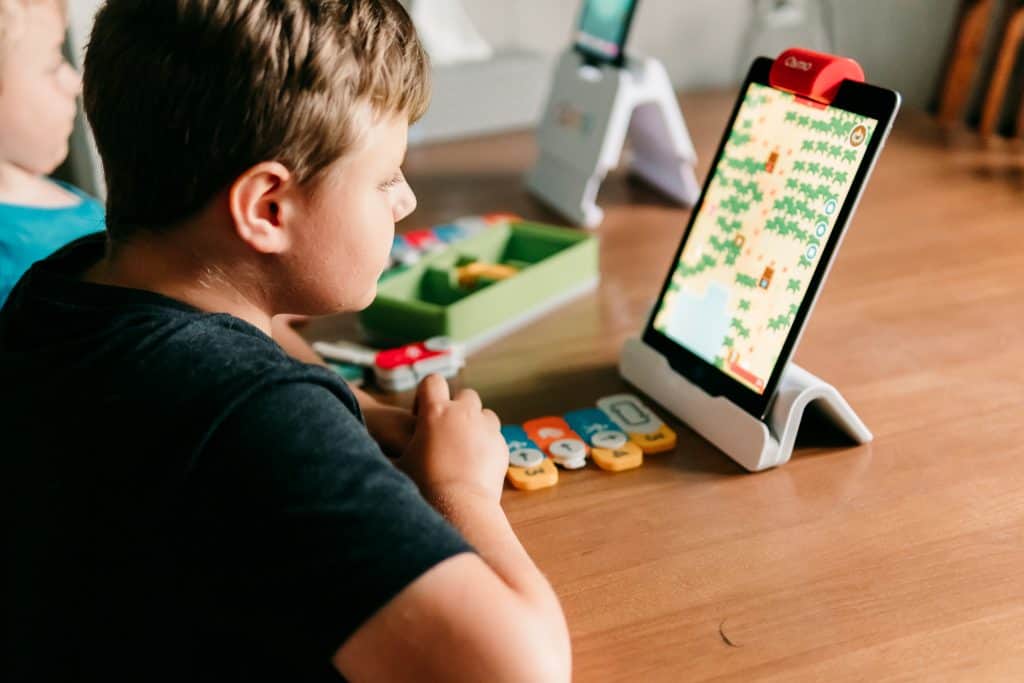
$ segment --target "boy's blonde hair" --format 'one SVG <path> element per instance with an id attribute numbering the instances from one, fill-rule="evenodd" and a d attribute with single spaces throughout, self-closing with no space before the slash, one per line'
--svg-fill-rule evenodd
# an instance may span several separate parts
<path id="1" fill-rule="evenodd" d="M 399 114 L 416 121 L 425 111 L 429 101 L 429 65 L 410 18 L 397 0 L 108 0 L 98 13 L 86 55 L 84 74 L 84 103 L 102 159 L 108 187 L 107 226 L 112 241 L 124 240 L 141 230 L 165 230 L 195 213 L 248 168 L 262 161 L 280 161 L 304 184 L 314 181 L 325 168 L 355 147 L 372 120 Z"/>

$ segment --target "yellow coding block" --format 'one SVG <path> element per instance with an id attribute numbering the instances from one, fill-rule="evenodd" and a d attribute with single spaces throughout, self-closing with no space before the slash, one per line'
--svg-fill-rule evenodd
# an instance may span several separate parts
<path id="1" fill-rule="evenodd" d="M 558 471 L 551 458 L 544 458 L 539 465 L 527 468 L 510 466 L 507 473 L 508 480 L 514 488 L 526 491 L 536 490 L 556 485 L 558 481 Z"/>
<path id="2" fill-rule="evenodd" d="M 636 443 L 628 442 L 616 449 L 592 448 L 591 457 L 600 468 L 607 471 L 618 472 L 640 467 L 643 463 L 643 450 Z"/>
<path id="3" fill-rule="evenodd" d="M 640 446 L 644 453 L 648 455 L 671 451 L 675 449 L 677 442 L 677 436 L 675 432 L 666 425 L 662 424 L 658 431 L 650 434 L 629 433 L 630 440 Z"/>

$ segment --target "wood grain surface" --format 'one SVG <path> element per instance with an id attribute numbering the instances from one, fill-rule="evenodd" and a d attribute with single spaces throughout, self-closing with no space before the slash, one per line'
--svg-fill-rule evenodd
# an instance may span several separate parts
<path id="1" fill-rule="evenodd" d="M 615 475 L 595 469 L 563 473 L 558 487 L 530 494 L 507 490 L 502 502 L 528 550 L 551 579 L 563 602 L 574 640 L 577 681 L 705 681 L 1024 680 L 1024 153 L 1019 143 L 984 147 L 971 136 L 946 132 L 921 113 L 904 112 L 879 164 L 795 359 L 839 388 L 876 434 L 875 443 L 853 449 L 824 429 L 810 434 L 789 465 L 767 473 L 749 475 L 681 425 L 677 452 L 649 458 L 642 469 Z M 608 212 L 600 234 L 602 283 L 598 291 L 473 355 L 459 381 L 480 391 L 507 423 L 593 405 L 595 398 L 628 389 L 614 368 L 623 339 L 638 332 L 663 280 L 689 214 L 615 172 L 606 183 L 599 202 Z M 559 221 L 525 193 L 520 177 L 537 154 L 531 134 L 519 133 L 411 150 L 406 171 L 420 198 L 420 209 L 404 227 L 409 229 L 473 213 L 511 210 L 533 219 Z M 682 96 L 682 106 L 706 171 L 736 93 L 714 92 Z M 315 321 L 308 334 L 328 339 L 352 328 L 350 318 Z"/>

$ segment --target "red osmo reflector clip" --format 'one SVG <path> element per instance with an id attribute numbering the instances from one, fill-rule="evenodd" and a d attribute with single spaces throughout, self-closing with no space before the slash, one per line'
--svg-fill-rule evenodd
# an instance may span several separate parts
<path id="1" fill-rule="evenodd" d="M 864 72 L 860 65 L 852 59 L 799 48 L 792 48 L 783 52 L 775 61 L 770 72 L 769 80 L 772 87 L 789 92 L 823 105 L 831 104 L 835 98 L 840 86 L 845 79 L 862 83 L 865 79 Z"/>

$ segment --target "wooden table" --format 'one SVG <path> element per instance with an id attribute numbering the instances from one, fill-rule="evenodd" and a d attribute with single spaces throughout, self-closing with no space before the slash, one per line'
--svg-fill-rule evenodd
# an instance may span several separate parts
<path id="1" fill-rule="evenodd" d="M 1024 149 L 982 147 L 969 136 L 944 133 L 921 113 L 905 112 L 886 148 L 795 359 L 840 388 L 877 436 L 869 447 L 802 447 L 789 465 L 767 473 L 749 475 L 683 426 L 676 453 L 650 457 L 641 470 L 613 475 L 596 469 L 563 473 L 557 488 L 528 494 L 508 490 L 503 502 L 518 533 L 561 597 L 573 636 L 576 678 L 580 681 L 777 680 L 1024 680 Z M 627 388 L 614 369 L 623 339 L 637 333 L 668 268 L 689 213 L 614 174 L 600 196 L 608 217 L 600 230 L 602 284 L 597 292 L 474 355 L 462 376 L 507 423 L 592 405 L 595 399 Z M 531 135 L 515 134 L 411 150 L 406 168 L 421 205 L 407 227 L 441 222 L 459 215 L 507 210 L 541 220 L 559 221 L 525 194 L 520 176 L 536 155 Z M 735 94 L 719 92 L 683 96 L 682 105 L 706 173 Z M 325 337 L 340 324 L 333 320 L 313 327 Z"/>

